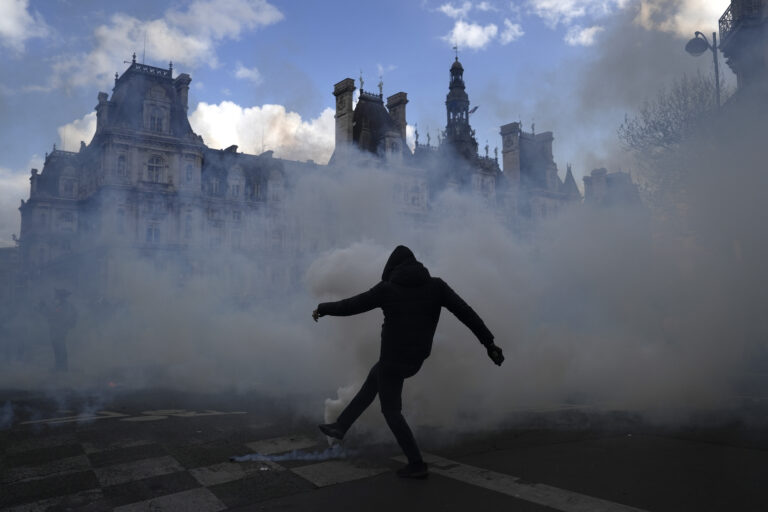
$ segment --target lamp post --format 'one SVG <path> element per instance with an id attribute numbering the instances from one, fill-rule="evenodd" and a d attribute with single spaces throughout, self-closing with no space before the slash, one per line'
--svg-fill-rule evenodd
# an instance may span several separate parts
<path id="1" fill-rule="evenodd" d="M 711 50 L 713 54 L 716 92 L 716 103 L 718 110 L 720 107 L 720 91 L 719 68 L 717 52 L 718 48 L 716 31 L 712 33 L 712 45 L 702 32 L 696 31 L 695 33 L 695 37 L 688 41 L 684 49 L 692 56 L 699 56 L 708 50 Z"/>

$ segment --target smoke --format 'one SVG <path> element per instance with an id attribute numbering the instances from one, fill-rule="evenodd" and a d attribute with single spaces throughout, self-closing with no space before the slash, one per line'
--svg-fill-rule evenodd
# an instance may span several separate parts
<path id="1" fill-rule="evenodd" d="M 493 127 L 521 119 L 527 131 L 534 122 L 537 131 L 553 131 L 555 139 L 554 148 L 555 160 L 562 168 L 565 162 L 571 162 L 577 182 L 593 168 L 607 167 L 613 170 L 625 170 L 632 165 L 621 152 L 616 130 L 626 115 L 638 109 L 661 88 L 667 87 L 684 75 L 694 76 L 698 73 L 712 77 L 713 65 L 710 52 L 696 59 L 685 52 L 684 47 L 696 30 L 704 31 L 709 38 L 728 2 L 651 0 L 622 2 L 610 15 L 581 18 L 588 3 L 601 10 L 611 2 L 534 2 L 547 8 L 548 16 L 542 13 L 542 17 L 556 23 L 567 21 L 579 22 L 565 31 L 565 37 L 573 43 L 592 43 L 587 52 L 580 52 L 553 68 L 533 68 L 517 75 L 510 94 L 510 83 L 499 80 L 490 80 L 479 90 L 469 91 L 474 103 L 493 106 L 493 110 L 484 110 Z M 724 82 L 735 83 L 735 79 L 721 55 L 720 69 Z M 491 131 L 487 136 L 496 137 Z"/>
<path id="2" fill-rule="evenodd" d="M 765 235 L 756 223 L 761 209 L 757 193 L 765 185 L 758 158 L 743 127 L 760 128 L 740 115 L 722 125 L 733 129 L 732 135 L 712 147 L 709 137 L 687 149 L 680 170 L 691 182 L 685 231 L 641 208 L 610 211 L 578 206 L 540 223 L 523 235 L 509 229 L 494 211 L 473 195 L 451 190 L 434 197 L 428 222 L 416 222 L 393 207 L 392 188 L 403 176 L 397 167 L 366 159 L 349 168 L 323 168 L 297 177 L 283 203 L 289 249 L 294 233 L 301 242 L 302 251 L 232 250 L 224 243 L 200 260 L 196 273 L 167 259 L 151 260 L 126 250 L 111 270 L 115 276 L 108 296 L 96 302 L 85 288 L 72 290 L 80 321 L 69 336 L 71 374 L 66 385 L 91 394 L 116 381 L 125 389 L 168 388 L 190 391 L 252 393 L 280 400 L 299 414 L 319 418 L 325 404 L 325 421 L 331 421 L 348 401 L 378 357 L 381 311 L 345 318 L 325 317 L 315 324 L 309 316 L 318 302 L 344 298 L 366 290 L 377 282 L 390 251 L 398 243 L 409 245 L 435 276 L 443 277 L 483 318 L 508 358 L 501 368 L 494 366 L 469 330 L 445 311 L 436 334 L 433 353 L 419 374 L 405 382 L 404 413 L 415 426 L 439 426 L 448 430 L 491 428 L 513 418 L 517 412 L 578 404 L 597 410 L 620 410 L 644 413 L 658 419 L 678 418 L 696 410 L 719 410 L 730 407 L 755 356 L 765 353 L 765 322 L 758 312 L 766 297 L 758 284 L 764 276 Z M 0 384 L 5 387 L 46 388 L 52 359 L 41 317 L 31 307 L 19 317 L 39 327 L 25 330 L 27 352 L 21 360 L 5 361 Z M 385 427 L 374 406 L 357 428 L 378 432 Z M 721 171 L 736 151 L 740 158 L 729 165 L 731 179 L 724 179 Z M 31 303 L 50 294 L 50 288 L 41 288 Z"/>
<path id="3" fill-rule="evenodd" d="M 19 235 L 20 215 L 18 209 L 22 199 L 28 197 L 29 183 L 29 169 L 33 168 L 42 169 L 42 159 L 35 154 L 27 164 L 25 172 L 18 172 L 14 170 L 0 167 L 0 213 L 0 248 L 16 246 L 11 236 Z"/>
<path id="4" fill-rule="evenodd" d="M 294 450 L 287 453 L 276 455 L 266 455 L 257 453 L 240 456 L 236 456 L 229 459 L 235 462 L 271 462 L 294 461 L 323 461 L 331 459 L 339 459 L 353 457 L 359 452 L 343 448 L 339 443 L 334 445 L 322 451 L 308 452 L 300 450 Z"/>

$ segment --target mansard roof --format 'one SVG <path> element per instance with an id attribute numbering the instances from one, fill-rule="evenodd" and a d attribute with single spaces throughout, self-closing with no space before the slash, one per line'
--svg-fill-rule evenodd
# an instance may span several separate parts
<path id="1" fill-rule="evenodd" d="M 172 68 L 165 69 L 138 63 L 134 61 L 122 75 L 116 79 L 111 99 L 109 103 L 108 127 L 144 130 L 144 106 L 146 99 L 170 109 L 169 135 L 176 137 L 197 137 L 192 130 L 187 117 L 186 109 L 181 100 L 177 86 L 182 82 L 188 84 L 189 76 L 185 74 L 180 75 L 175 81 L 172 77 Z"/>
<path id="2" fill-rule="evenodd" d="M 353 141 L 362 149 L 375 153 L 380 149 L 379 145 L 384 139 L 388 135 L 400 138 L 400 132 L 398 126 L 384 106 L 381 96 L 362 91 L 353 115 Z M 362 135 L 366 130 L 369 134 L 369 140 L 362 140 Z"/>

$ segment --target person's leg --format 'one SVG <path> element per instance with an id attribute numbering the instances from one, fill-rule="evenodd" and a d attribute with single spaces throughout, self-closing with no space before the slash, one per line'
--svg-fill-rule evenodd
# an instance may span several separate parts
<path id="1" fill-rule="evenodd" d="M 377 362 L 371 369 L 366 379 L 361 388 L 352 400 L 339 416 L 336 423 L 345 433 L 358 418 L 370 405 L 375 398 L 378 392 L 379 381 L 378 376 L 380 364 Z"/>
<path id="2" fill-rule="evenodd" d="M 402 391 L 404 380 L 403 372 L 395 369 L 382 366 L 379 371 L 379 395 L 382 412 L 388 425 L 408 460 L 409 464 L 414 466 L 423 464 L 423 460 L 415 439 L 411 430 L 401 412 L 402 406 Z"/>

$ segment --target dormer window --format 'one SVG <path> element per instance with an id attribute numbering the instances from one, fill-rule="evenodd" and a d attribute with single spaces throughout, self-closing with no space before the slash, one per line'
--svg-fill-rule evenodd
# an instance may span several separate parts
<path id="1" fill-rule="evenodd" d="M 162 111 L 154 106 L 150 112 L 149 127 L 150 131 L 161 132 L 163 131 L 163 118 Z"/>

